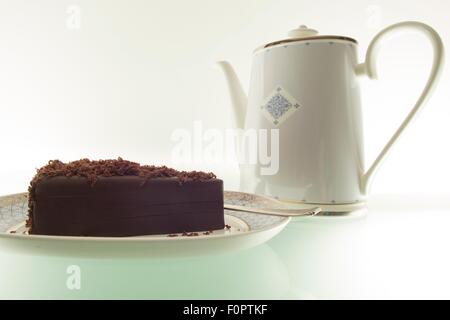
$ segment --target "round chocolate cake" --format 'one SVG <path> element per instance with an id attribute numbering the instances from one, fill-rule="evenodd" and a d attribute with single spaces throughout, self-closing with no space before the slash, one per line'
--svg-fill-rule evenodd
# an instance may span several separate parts
<path id="1" fill-rule="evenodd" d="M 38 170 L 29 187 L 29 216 L 27 222 L 30 234 L 81 236 L 131 236 L 206 231 L 224 228 L 223 193 L 223 182 L 212 173 L 179 171 L 165 166 L 148 166 L 118 158 L 117 160 L 105 160 L 93 161 L 86 159 L 65 163 L 54 159 Z"/>

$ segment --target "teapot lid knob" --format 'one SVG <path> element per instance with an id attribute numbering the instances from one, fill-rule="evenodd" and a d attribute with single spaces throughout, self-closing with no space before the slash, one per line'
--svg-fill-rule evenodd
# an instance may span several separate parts
<path id="1" fill-rule="evenodd" d="M 318 31 L 307 27 L 306 25 L 301 25 L 296 29 L 292 29 L 294 30 L 289 31 L 288 36 L 291 38 L 299 38 L 312 37 L 317 35 L 318 33 Z"/>

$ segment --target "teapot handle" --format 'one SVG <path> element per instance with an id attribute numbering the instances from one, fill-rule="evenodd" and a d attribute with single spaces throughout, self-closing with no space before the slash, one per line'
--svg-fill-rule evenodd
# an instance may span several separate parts
<path id="1" fill-rule="evenodd" d="M 392 25 L 379 32 L 374 38 L 368 47 L 366 55 L 365 62 L 356 66 L 356 75 L 366 74 L 370 79 L 377 79 L 376 58 L 382 40 L 393 35 L 399 31 L 410 30 L 418 31 L 424 34 L 431 43 L 433 48 L 433 62 L 430 74 L 427 82 L 419 98 L 414 106 L 400 126 L 389 140 L 380 153 L 366 172 L 363 177 L 362 186 L 363 193 L 367 194 L 371 179 L 374 173 L 388 152 L 408 125 L 428 99 L 432 90 L 433 89 L 442 69 L 443 64 L 444 50 L 443 44 L 441 39 L 437 32 L 432 28 L 424 23 L 412 21 L 407 21 Z"/>

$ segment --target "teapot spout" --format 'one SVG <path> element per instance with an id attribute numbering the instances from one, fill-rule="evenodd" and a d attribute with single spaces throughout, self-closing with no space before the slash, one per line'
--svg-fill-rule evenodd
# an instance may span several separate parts
<path id="1" fill-rule="evenodd" d="M 229 62 L 225 61 L 216 62 L 222 69 L 226 78 L 228 86 L 231 102 L 234 110 L 235 122 L 237 128 L 244 128 L 245 124 L 245 120 L 247 104 L 247 97 L 239 80 L 233 68 Z"/>

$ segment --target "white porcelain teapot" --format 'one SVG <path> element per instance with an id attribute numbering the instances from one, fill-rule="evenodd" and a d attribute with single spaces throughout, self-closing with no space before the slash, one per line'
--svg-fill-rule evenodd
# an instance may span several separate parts
<path id="1" fill-rule="evenodd" d="M 443 62 L 443 45 L 441 39 L 434 29 L 424 23 L 408 21 L 389 26 L 376 35 L 367 50 L 365 62 L 359 64 L 357 56 L 357 40 L 342 36 L 318 35 L 317 31 L 303 26 L 289 32 L 287 39 L 272 42 L 258 48 L 254 52 L 249 92 L 247 98 L 231 65 L 225 61 L 219 62 L 226 76 L 238 126 L 243 129 L 266 130 L 278 129 L 279 166 L 277 173 L 268 175 L 261 173 L 262 163 L 244 163 L 240 166 L 241 174 L 241 191 L 267 195 L 309 206 L 319 204 L 326 211 L 350 211 L 364 204 L 372 176 L 389 150 L 428 98 L 442 68 Z M 360 100 L 358 77 L 365 74 L 370 78 L 376 78 L 376 60 L 377 50 L 385 38 L 403 30 L 411 30 L 423 33 L 430 41 L 433 47 L 433 63 L 426 86 L 415 105 L 373 163 L 365 170 Z"/>

